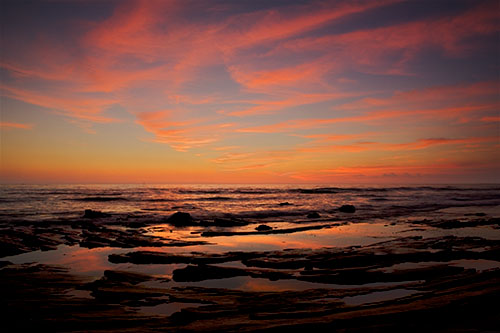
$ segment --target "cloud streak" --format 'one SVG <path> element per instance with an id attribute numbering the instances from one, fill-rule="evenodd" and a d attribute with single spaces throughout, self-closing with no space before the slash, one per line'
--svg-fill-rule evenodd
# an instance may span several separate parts
<path id="1" fill-rule="evenodd" d="M 19 129 L 28 130 L 32 129 L 34 125 L 32 124 L 17 123 L 7 122 L 0 122 L 0 128 L 7 129 Z"/>

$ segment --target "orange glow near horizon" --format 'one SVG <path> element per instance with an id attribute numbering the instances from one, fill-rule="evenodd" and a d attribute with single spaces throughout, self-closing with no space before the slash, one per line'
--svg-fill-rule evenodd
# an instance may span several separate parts
<path id="1" fill-rule="evenodd" d="M 116 2 L 74 1 L 41 1 L 32 3 L 2 2 L 0 76 L 0 183 L 472 183 L 499 183 L 500 141 L 498 61 L 498 2 L 487 0 L 435 4 L 394 0 L 306 2 L 301 1 L 253 3 L 222 0 L 190 3 L 183 1 L 129 0 Z"/>

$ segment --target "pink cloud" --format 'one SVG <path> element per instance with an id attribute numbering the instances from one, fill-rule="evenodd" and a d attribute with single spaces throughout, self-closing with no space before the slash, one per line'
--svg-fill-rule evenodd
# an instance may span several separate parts
<path id="1" fill-rule="evenodd" d="M 0 122 L 0 128 L 9 129 L 22 129 L 27 130 L 32 129 L 34 125 L 32 124 L 19 123 L 5 122 Z"/>
<path id="2" fill-rule="evenodd" d="M 184 121 L 179 121 L 171 120 L 180 113 L 172 110 L 163 110 L 161 111 L 137 113 L 138 120 L 136 122 L 144 127 L 146 131 L 156 135 L 151 141 L 159 143 L 164 143 L 169 145 L 175 150 L 184 152 L 190 149 L 204 146 L 219 141 L 222 134 L 231 131 L 235 124 L 231 123 L 203 124 L 203 119 L 190 120 Z"/>
<path id="3" fill-rule="evenodd" d="M 482 117 L 480 120 L 484 122 L 499 122 L 500 120 L 500 116 L 485 116 L 487 117 Z"/>
<path id="4" fill-rule="evenodd" d="M 349 96 L 355 95 L 355 93 L 339 93 L 317 94 L 292 93 L 294 94 L 288 94 L 287 98 L 274 100 L 260 100 L 248 101 L 252 104 L 256 104 L 253 106 L 242 110 L 226 112 L 227 115 L 240 117 L 274 113 L 289 107 L 311 104 L 348 97 Z"/>
<path id="5" fill-rule="evenodd" d="M 25 89 L 21 89 L 15 88 L 1 84 L 0 88 L 2 95 L 8 97 L 16 99 L 35 105 L 41 106 L 52 110 L 53 112 L 83 120 L 86 120 L 99 123 L 106 123 L 118 121 L 117 119 L 112 118 L 101 115 L 102 111 L 117 102 L 116 100 L 103 98 L 88 98 L 74 95 L 70 97 L 62 97 L 55 95 L 51 95 Z"/>

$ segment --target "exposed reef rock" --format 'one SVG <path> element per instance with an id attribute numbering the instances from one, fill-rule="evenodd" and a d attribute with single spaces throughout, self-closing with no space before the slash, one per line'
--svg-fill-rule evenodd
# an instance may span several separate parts
<path id="1" fill-rule="evenodd" d="M 308 214 L 307 217 L 307 218 L 312 219 L 316 219 L 321 217 L 319 213 L 315 212 L 312 212 Z"/>
<path id="2" fill-rule="evenodd" d="M 175 226 L 190 226 L 195 225 L 194 221 L 192 217 L 189 213 L 181 212 L 176 212 L 166 219 L 166 222 Z"/>
<path id="3" fill-rule="evenodd" d="M 273 228 L 269 226 L 265 225 L 259 225 L 259 226 L 255 228 L 255 230 L 260 231 L 265 231 L 272 230 Z"/>
<path id="4" fill-rule="evenodd" d="M 110 214 L 99 211 L 95 211 L 90 209 L 86 209 L 84 213 L 83 218 L 93 219 L 100 218 L 105 218 L 111 216 Z"/>
<path id="5" fill-rule="evenodd" d="M 339 209 L 340 212 L 347 213 L 355 213 L 356 209 L 355 206 L 351 205 L 342 205 Z"/>

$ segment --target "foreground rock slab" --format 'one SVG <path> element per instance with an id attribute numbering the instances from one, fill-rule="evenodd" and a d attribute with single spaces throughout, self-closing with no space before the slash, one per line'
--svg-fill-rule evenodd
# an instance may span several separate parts
<path id="1" fill-rule="evenodd" d="M 285 331 L 308 330 L 316 332 L 357 331 L 495 331 L 500 325 L 500 316 L 495 305 L 500 295 L 500 270 L 496 269 L 477 272 L 466 270 L 457 274 L 392 286 L 362 286 L 346 288 L 314 289 L 302 291 L 246 291 L 198 287 L 148 287 L 144 283 L 157 278 L 145 274 L 115 271 L 106 271 L 100 279 L 93 281 L 72 275 L 60 267 L 40 265 L 16 265 L 8 264 L 0 270 L 0 291 L 5 302 L 9 305 L 2 313 L 2 326 L 8 331 L 35 331 L 68 332 L 96 331 L 103 332 L 156 332 L 161 331 L 218 332 Z M 166 304 L 180 304 L 185 306 L 171 315 L 145 315 L 140 312 L 140 308 Z M 377 294 L 389 294 L 402 288 L 413 291 L 404 296 L 353 304 L 350 300 Z M 89 292 L 88 296 L 73 296 L 77 292 Z"/>

